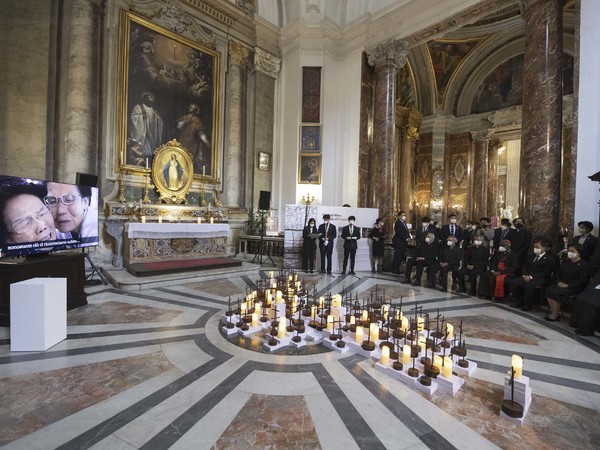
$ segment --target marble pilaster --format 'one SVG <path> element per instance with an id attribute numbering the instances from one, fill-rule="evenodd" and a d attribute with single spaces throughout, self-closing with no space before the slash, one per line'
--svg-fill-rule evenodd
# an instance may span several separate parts
<path id="1" fill-rule="evenodd" d="M 520 205 L 519 212 L 525 219 L 533 235 L 545 236 L 554 241 L 558 234 L 561 158 L 562 72 L 561 66 L 562 50 L 562 0 L 529 0 L 521 2 L 522 12 L 525 23 L 525 47 L 523 85 L 523 116 L 521 146 L 520 189 Z"/>
<path id="2" fill-rule="evenodd" d="M 397 150 L 398 155 L 396 160 L 398 164 L 395 170 L 396 178 L 395 183 L 394 202 L 397 210 L 404 210 L 408 212 L 412 207 L 414 196 L 415 155 L 417 142 L 419 138 L 419 127 L 421 123 L 422 115 L 415 109 L 398 106 L 397 117 L 396 121 L 397 125 L 397 130 L 400 132 L 399 143 Z"/>
<path id="3" fill-rule="evenodd" d="M 370 159 L 370 180 L 379 180 L 378 188 L 371 191 L 369 198 L 369 206 L 379 208 L 380 217 L 389 223 L 393 223 L 394 169 L 396 165 L 394 148 L 395 142 L 396 99 L 395 86 L 398 69 L 405 65 L 408 52 L 408 46 L 406 42 L 397 40 L 378 45 L 367 51 L 369 64 L 375 67 L 375 90 L 374 99 L 373 144 Z"/>
<path id="4" fill-rule="evenodd" d="M 229 68 L 227 76 L 225 131 L 224 168 L 224 178 L 223 195 L 225 204 L 231 207 L 244 207 L 244 168 L 245 164 L 244 145 L 244 113 L 245 107 L 244 102 L 245 92 L 246 68 L 250 50 L 234 41 L 229 41 Z"/>
<path id="5" fill-rule="evenodd" d="M 474 145 L 474 152 L 472 173 L 473 177 L 472 204 L 472 216 L 475 220 L 487 214 L 487 194 L 488 150 L 488 131 L 487 131 L 472 132 L 471 135 Z"/>
<path id="6" fill-rule="evenodd" d="M 66 182 L 75 182 L 75 172 L 97 173 L 99 145 L 99 131 L 101 67 L 101 25 L 103 12 L 101 2 L 89 0 L 72 0 L 69 4 L 71 12 L 66 29 L 61 30 L 62 49 L 66 52 L 64 70 L 59 69 L 59 109 L 57 117 L 58 130 L 54 153 L 54 179 Z"/>
<path id="7" fill-rule="evenodd" d="M 497 207 L 498 197 L 498 148 L 500 144 L 496 139 L 488 144 L 488 162 L 487 185 L 487 211 L 486 216 L 496 216 L 499 212 Z"/>

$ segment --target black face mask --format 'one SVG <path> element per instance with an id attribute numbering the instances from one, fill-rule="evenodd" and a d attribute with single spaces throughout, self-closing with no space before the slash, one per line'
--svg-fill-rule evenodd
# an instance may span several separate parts
<path id="1" fill-rule="evenodd" d="M 515 228 L 520 229 L 522 229 L 524 225 L 521 223 L 516 223 L 518 224 L 514 224 Z"/>

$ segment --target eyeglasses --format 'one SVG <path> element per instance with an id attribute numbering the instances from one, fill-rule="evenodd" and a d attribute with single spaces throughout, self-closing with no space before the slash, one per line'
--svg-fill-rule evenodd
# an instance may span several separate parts
<path id="1" fill-rule="evenodd" d="M 34 223 L 34 219 L 40 220 L 47 215 L 50 211 L 48 206 L 43 206 L 34 214 L 20 219 L 14 222 L 8 232 L 11 233 L 21 234 L 31 230 Z"/>
<path id="2" fill-rule="evenodd" d="M 60 201 L 64 204 L 68 206 L 73 204 L 77 198 L 81 197 L 80 195 L 70 194 L 65 194 L 59 197 L 51 196 L 44 196 L 44 203 L 50 207 L 56 207 Z"/>

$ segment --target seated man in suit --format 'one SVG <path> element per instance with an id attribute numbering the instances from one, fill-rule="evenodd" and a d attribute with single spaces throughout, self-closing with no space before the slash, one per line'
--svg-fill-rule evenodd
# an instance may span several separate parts
<path id="1" fill-rule="evenodd" d="M 480 234 L 475 234 L 472 245 L 468 247 L 464 256 L 462 267 L 458 272 L 458 279 L 459 285 L 457 293 L 462 293 L 466 292 L 466 286 L 465 277 L 469 275 L 470 285 L 470 295 L 474 296 L 476 292 L 476 284 L 477 276 L 486 271 L 489 257 L 489 249 L 483 245 L 484 241 L 484 237 Z"/>
<path id="2" fill-rule="evenodd" d="M 422 274 L 424 267 L 431 267 L 437 262 L 439 254 L 439 244 L 437 241 L 433 232 L 427 232 L 424 242 L 418 245 L 416 256 L 408 259 L 406 266 L 405 279 L 404 283 L 407 284 L 411 283 L 411 274 L 413 266 L 416 264 L 416 275 L 412 285 L 416 286 L 420 285 Z M 429 284 L 428 287 L 432 287 Z"/>
<path id="3" fill-rule="evenodd" d="M 459 244 L 463 237 L 463 231 L 461 227 L 457 225 L 457 219 L 455 214 L 450 214 L 448 217 L 449 223 L 442 226 L 441 231 L 441 241 L 447 240 L 448 236 L 453 236 L 458 240 Z"/>
<path id="4" fill-rule="evenodd" d="M 342 274 L 345 274 L 348 261 L 350 258 L 350 275 L 355 275 L 354 269 L 355 265 L 355 259 L 357 248 L 357 240 L 360 239 L 360 228 L 355 226 L 354 227 L 355 220 L 355 216 L 348 216 L 348 225 L 342 228 L 341 236 L 343 240 L 344 254 Z"/>
<path id="5" fill-rule="evenodd" d="M 569 326 L 576 329 L 575 334 L 582 336 L 593 336 L 600 323 L 600 270 L 593 276 L 584 291 L 577 296 L 573 313 L 570 320 Z"/>
<path id="6" fill-rule="evenodd" d="M 533 249 L 533 253 L 528 258 L 522 270 L 520 277 L 515 277 L 508 280 L 509 291 L 513 299 L 512 307 L 519 308 L 523 311 L 529 311 L 537 293 L 537 287 L 544 286 L 550 284 L 552 274 L 555 267 L 555 259 L 547 252 L 551 247 L 550 242 L 545 239 L 539 239 L 534 242 Z"/>
<path id="7" fill-rule="evenodd" d="M 419 246 L 420 244 L 425 242 L 425 239 L 428 233 L 433 233 L 435 239 L 436 232 L 435 228 L 430 222 L 430 217 L 423 217 L 421 221 L 421 226 L 417 227 L 416 232 L 416 245 Z"/>
<path id="8" fill-rule="evenodd" d="M 441 278 L 440 280 L 442 292 L 447 292 L 447 278 L 448 272 L 452 272 L 453 285 L 457 284 L 457 273 L 459 269 L 463 254 L 462 249 L 459 247 L 456 236 L 449 235 L 446 240 L 446 245 L 441 244 L 439 262 L 433 265 L 430 270 L 429 277 L 429 283 L 428 287 L 434 287 L 437 273 L 441 271 Z"/>
<path id="9" fill-rule="evenodd" d="M 320 224 L 318 229 L 320 245 L 321 273 L 331 274 L 332 268 L 332 253 L 335 239 L 337 236 L 336 226 L 330 223 L 330 215 L 326 213 L 323 217 L 324 223 Z"/>

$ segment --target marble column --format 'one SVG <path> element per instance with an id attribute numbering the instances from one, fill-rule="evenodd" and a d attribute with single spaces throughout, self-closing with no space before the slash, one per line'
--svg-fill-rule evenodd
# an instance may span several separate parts
<path id="1" fill-rule="evenodd" d="M 473 183 L 472 198 L 472 203 L 471 218 L 477 220 L 481 217 L 487 215 L 487 194 L 488 150 L 488 142 L 489 132 L 485 130 L 471 133 L 474 144 L 474 150 L 473 165 L 471 169 Z"/>
<path id="2" fill-rule="evenodd" d="M 375 90 L 374 97 L 373 144 L 370 156 L 369 180 L 360 180 L 368 183 L 374 187 L 368 194 L 369 207 L 378 208 L 380 216 L 388 223 L 393 223 L 394 175 L 395 163 L 394 159 L 396 102 L 395 86 L 398 69 L 405 65 L 408 52 L 408 42 L 397 40 L 380 44 L 373 48 L 367 50 L 368 62 L 371 66 L 375 66 Z M 378 182 L 370 182 L 370 180 L 378 180 Z"/>
<path id="3" fill-rule="evenodd" d="M 486 216 L 495 216 L 499 215 L 498 204 L 498 153 L 499 141 L 495 140 L 488 144 L 488 162 L 487 185 Z"/>
<path id="4" fill-rule="evenodd" d="M 225 134 L 223 196 L 224 204 L 229 207 L 238 208 L 244 208 L 244 176 L 245 158 L 244 145 L 245 125 L 244 118 L 245 104 L 244 106 L 246 69 L 250 50 L 234 41 L 229 41 L 229 65 L 226 83 Z"/>
<path id="5" fill-rule="evenodd" d="M 533 236 L 545 236 L 555 242 L 558 233 L 561 159 L 562 72 L 561 64 L 562 52 L 562 0 L 529 0 L 521 1 L 522 13 L 525 23 L 525 45 L 523 87 L 523 119 L 521 145 L 520 192 L 519 213 L 524 217 Z"/>
<path id="6" fill-rule="evenodd" d="M 57 126 L 54 153 L 54 164 L 53 175 L 55 180 L 74 184 L 76 172 L 97 174 L 99 155 L 99 133 L 101 66 L 101 38 L 103 9 L 100 0 L 73 0 L 67 3 L 63 11 L 70 11 L 70 17 L 61 17 L 60 46 L 64 55 L 58 70 Z"/>

